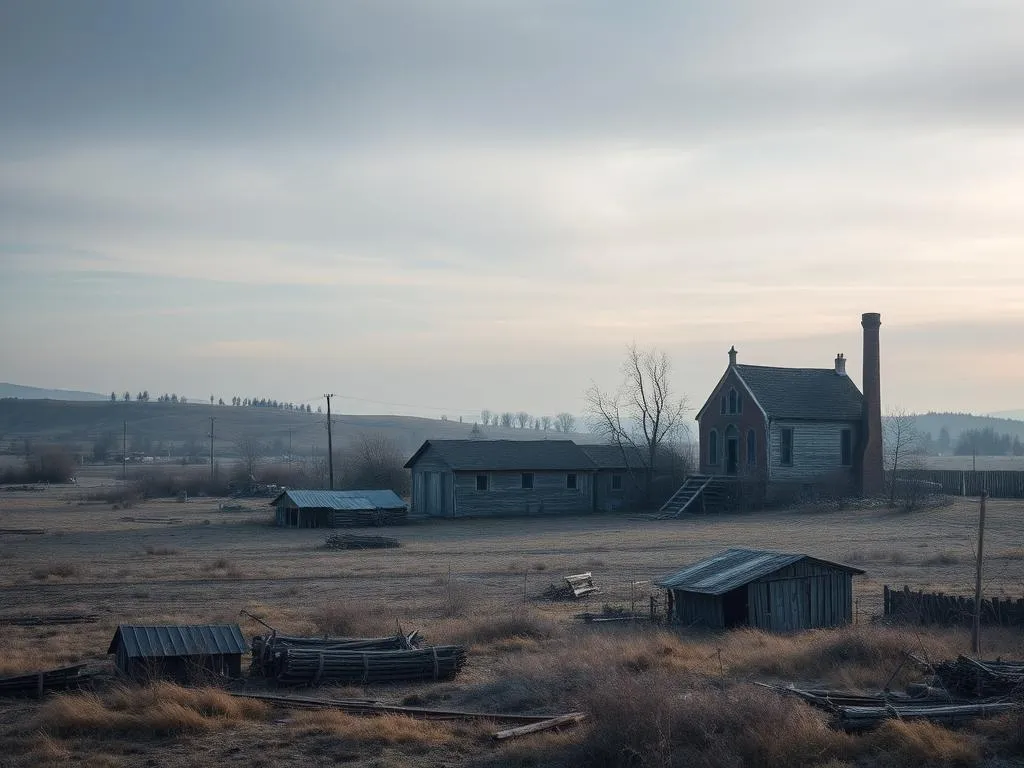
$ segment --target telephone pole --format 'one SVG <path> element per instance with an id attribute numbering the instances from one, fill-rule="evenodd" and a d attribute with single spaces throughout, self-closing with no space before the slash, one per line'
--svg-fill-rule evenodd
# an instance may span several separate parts
<path id="1" fill-rule="evenodd" d="M 329 482 L 329 489 L 334 490 L 333 460 L 331 418 L 331 398 L 335 395 L 331 394 L 324 394 L 327 402 L 327 424 L 328 446 L 328 460 Z"/>
<path id="2" fill-rule="evenodd" d="M 211 483 L 215 482 L 214 448 L 214 427 L 215 417 L 211 416 L 210 419 L 210 475 Z"/>
<path id="3" fill-rule="evenodd" d="M 123 424 L 122 460 L 123 469 L 122 476 L 123 482 L 126 486 L 126 473 L 127 457 L 126 450 L 127 428 L 127 421 L 124 419 Z"/>
<path id="4" fill-rule="evenodd" d="M 982 584 L 984 541 L 984 529 L 988 491 L 983 489 L 980 499 L 976 572 L 974 613 L 972 631 L 972 652 L 980 655 L 980 629 L 982 606 Z"/>

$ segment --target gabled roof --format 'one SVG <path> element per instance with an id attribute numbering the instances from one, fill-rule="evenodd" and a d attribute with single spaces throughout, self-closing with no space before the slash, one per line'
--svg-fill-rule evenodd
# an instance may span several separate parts
<path id="1" fill-rule="evenodd" d="M 421 456 L 429 449 L 453 470 L 478 471 L 523 471 L 538 470 L 558 471 L 591 470 L 595 468 L 593 461 L 577 444 L 569 440 L 427 440 L 405 464 L 405 468 L 412 468 Z"/>
<path id="2" fill-rule="evenodd" d="M 861 419 L 863 396 L 849 376 L 836 374 L 835 369 L 789 368 L 736 364 L 735 369 L 740 378 L 757 400 L 771 419 L 797 419 L 855 421 Z"/>
<path id="3" fill-rule="evenodd" d="M 199 625 L 151 626 L 119 625 L 106 653 L 116 653 L 118 644 L 123 645 L 128 658 L 151 658 L 181 656 L 201 656 L 243 654 L 250 650 L 237 623 L 224 625 Z"/>
<path id="4" fill-rule="evenodd" d="M 809 560 L 822 565 L 856 574 L 864 574 L 863 570 L 849 566 L 827 561 L 801 554 L 793 554 L 733 548 L 691 565 L 656 582 L 657 586 L 677 590 L 718 596 L 803 560 Z"/>
<path id="5" fill-rule="evenodd" d="M 646 468 L 648 462 L 643 454 L 633 446 L 620 446 L 612 444 L 587 444 L 578 446 L 588 456 L 598 469 L 628 469 L 632 470 Z"/>
<path id="6" fill-rule="evenodd" d="M 287 496 L 300 508 L 310 508 L 355 511 L 371 511 L 381 509 L 404 509 L 406 505 L 399 496 L 390 490 L 289 490 L 280 494 L 269 503 L 276 506 L 281 498 Z"/>

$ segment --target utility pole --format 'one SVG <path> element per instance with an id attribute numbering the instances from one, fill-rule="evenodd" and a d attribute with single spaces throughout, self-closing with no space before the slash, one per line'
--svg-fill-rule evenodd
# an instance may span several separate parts
<path id="1" fill-rule="evenodd" d="M 328 460 L 329 482 L 329 489 L 334 490 L 333 460 L 331 418 L 331 398 L 335 395 L 331 394 L 324 394 L 327 402 L 327 424 L 328 446 Z"/>
<path id="2" fill-rule="evenodd" d="M 215 479 L 214 450 L 214 427 L 215 417 L 211 416 L 210 419 L 210 475 L 211 483 L 213 483 Z"/>
<path id="3" fill-rule="evenodd" d="M 974 616 L 972 631 L 972 652 L 980 655 L 980 631 L 982 604 L 982 584 L 984 541 L 984 530 L 988 490 L 982 490 L 980 500 L 976 572 Z"/>
<path id="4" fill-rule="evenodd" d="M 127 421 L 124 419 L 123 426 L 122 458 L 123 471 L 122 475 L 123 482 L 126 486 L 126 471 L 127 460 L 126 449 L 127 427 Z"/>
<path id="5" fill-rule="evenodd" d="M 288 452 L 288 465 L 290 469 L 292 462 L 292 429 L 289 429 L 288 432 L 289 437 Z"/>

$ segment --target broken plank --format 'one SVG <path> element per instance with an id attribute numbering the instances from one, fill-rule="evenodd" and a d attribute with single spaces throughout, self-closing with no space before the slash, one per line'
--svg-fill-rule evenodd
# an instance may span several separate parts
<path id="1" fill-rule="evenodd" d="M 586 719 L 586 714 L 581 712 L 576 712 L 555 717 L 535 723 L 516 727 L 496 732 L 494 738 L 500 741 L 549 730 L 557 728 L 575 725 Z"/>

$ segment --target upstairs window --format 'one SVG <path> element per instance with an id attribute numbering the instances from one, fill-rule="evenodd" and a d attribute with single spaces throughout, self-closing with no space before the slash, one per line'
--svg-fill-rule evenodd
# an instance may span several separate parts
<path id="1" fill-rule="evenodd" d="M 616 491 L 622 490 L 623 484 L 623 478 L 621 474 L 613 474 L 611 477 L 611 490 Z"/>
<path id="2" fill-rule="evenodd" d="M 521 489 L 533 489 L 534 485 L 534 473 L 530 472 L 526 472 L 521 474 Z"/>
<path id="3" fill-rule="evenodd" d="M 709 434 L 708 441 L 708 464 L 713 465 L 717 465 L 719 462 L 718 439 L 718 434 L 716 430 L 712 430 Z"/>
<path id="4" fill-rule="evenodd" d="M 484 474 L 480 474 L 476 476 L 476 491 L 487 491 L 489 488 L 489 479 L 488 475 Z"/>
<path id="5" fill-rule="evenodd" d="M 737 390 L 733 389 L 729 391 L 728 400 L 728 408 L 729 414 L 736 414 L 738 406 L 738 396 L 736 391 Z"/>
<path id="6" fill-rule="evenodd" d="M 577 490 L 577 473 L 568 473 L 566 476 L 566 488 L 570 490 Z"/>
<path id="7" fill-rule="evenodd" d="M 746 446 L 747 448 L 747 462 L 748 466 L 752 467 L 756 466 L 757 461 L 756 438 L 756 432 L 752 429 L 748 430 Z"/>
<path id="8" fill-rule="evenodd" d="M 852 466 L 852 429 L 843 429 L 841 432 L 841 464 L 844 466 Z"/>
<path id="9" fill-rule="evenodd" d="M 793 466 L 793 428 L 782 428 L 780 432 L 781 445 L 780 460 L 783 466 Z"/>
<path id="10" fill-rule="evenodd" d="M 727 412 L 727 397 L 724 393 L 721 397 L 720 408 L 720 413 L 724 416 Z"/>

